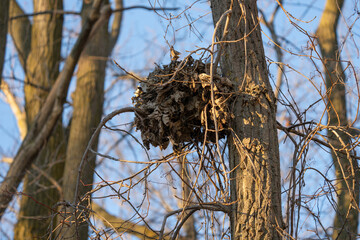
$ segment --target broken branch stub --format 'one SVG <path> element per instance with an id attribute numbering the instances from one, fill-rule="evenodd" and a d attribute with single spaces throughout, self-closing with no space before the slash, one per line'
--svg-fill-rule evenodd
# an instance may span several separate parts
<path id="1" fill-rule="evenodd" d="M 135 107 L 144 112 L 146 116 L 135 117 L 135 125 L 137 129 L 141 131 L 142 140 L 146 148 L 150 149 L 150 144 L 156 147 L 158 146 L 162 149 L 166 149 L 170 141 L 175 146 L 183 146 L 187 143 L 203 143 L 206 135 L 206 141 L 211 142 L 215 142 L 216 132 L 214 128 L 213 108 L 214 108 L 218 129 L 219 138 L 225 138 L 230 121 L 233 116 L 230 110 L 230 104 L 233 99 L 234 87 L 230 80 L 215 74 L 213 78 L 214 84 L 214 103 L 211 102 L 211 89 L 210 76 L 203 62 L 190 57 L 182 62 L 173 60 L 170 64 L 161 67 L 157 66 L 154 71 L 149 74 L 146 80 L 141 83 L 132 99 Z"/>

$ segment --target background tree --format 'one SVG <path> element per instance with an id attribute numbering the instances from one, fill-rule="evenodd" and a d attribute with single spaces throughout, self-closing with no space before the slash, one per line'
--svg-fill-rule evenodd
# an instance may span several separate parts
<path id="1" fill-rule="evenodd" d="M 33 53 L 30 51 L 28 58 L 23 59 L 22 64 L 27 66 L 26 71 L 28 84 L 25 88 L 26 110 L 28 124 L 31 128 L 11 166 L 7 176 L 1 186 L 1 216 L 11 198 L 9 192 L 13 192 L 21 180 L 28 166 L 33 162 L 35 157 L 38 156 L 36 163 L 34 171 L 40 172 L 40 176 L 45 178 L 45 185 L 49 185 L 50 191 L 43 193 L 43 186 L 39 187 L 36 183 L 41 183 L 42 178 L 36 179 L 33 175 L 29 175 L 24 185 L 24 190 L 31 188 L 30 194 L 34 194 L 39 200 L 28 195 L 34 202 L 42 201 L 42 208 L 39 208 L 39 204 L 34 205 L 29 201 L 23 200 L 21 210 L 25 217 L 40 216 L 50 219 L 48 210 L 44 210 L 44 206 L 50 206 L 58 201 L 57 192 L 49 192 L 54 191 L 51 187 L 56 187 L 56 179 L 62 171 L 62 167 L 57 167 L 55 171 L 51 171 L 52 163 L 59 159 L 49 157 L 51 152 L 47 152 L 45 147 L 42 152 L 38 155 L 38 151 L 42 148 L 44 140 L 49 139 L 50 145 L 52 140 L 48 138 L 61 113 L 71 76 L 86 40 L 90 33 L 92 24 L 97 20 L 93 10 L 98 11 L 100 2 L 94 3 L 94 8 L 91 13 L 92 19 L 88 17 L 87 21 L 84 25 L 84 29 L 65 64 L 61 75 L 57 76 L 58 72 L 58 60 L 60 56 L 61 36 L 62 27 L 61 24 L 61 16 L 57 17 L 58 14 L 42 14 L 38 23 L 33 25 L 32 43 Z M 24 221 L 19 220 L 15 237 L 23 238 L 44 236 L 46 229 L 50 228 L 49 224 L 43 223 Z M 57 11 L 62 8 L 62 1 L 56 1 L 57 5 L 52 2 L 43 2 L 38 5 L 34 4 L 34 9 L 44 10 L 43 8 Z M 28 42 L 29 38 L 18 39 L 18 36 L 27 35 L 24 32 L 20 33 L 15 33 L 14 41 L 19 40 Z M 55 87 L 51 91 L 48 97 L 46 96 L 51 84 L 56 79 Z M 14 11 L 22 10 L 13 1 Z M 40 168 L 50 168 L 47 173 Z M 55 136 L 54 141 L 63 139 Z M 17 46 L 27 46 L 23 42 Z M 27 52 L 26 50 L 20 49 L 21 53 Z M 51 19 L 46 19 L 47 15 L 50 15 Z M 15 27 L 16 31 L 23 27 Z M 61 147 L 61 145 L 56 145 L 52 147 Z M 40 65 L 38 60 L 43 60 Z M 28 180 L 35 180 L 29 183 Z M 40 35 L 37 31 L 41 31 Z"/>
<path id="2" fill-rule="evenodd" d="M 9 0 L 4 0 L 6 1 L 2 1 L 0 6 L 2 10 L 0 14 L 0 59 L 0 85 L 1 87 L 1 82 L 3 65 L 4 61 L 5 53 L 6 39 L 7 33 L 7 29 L 9 13 Z"/>
<path id="3" fill-rule="evenodd" d="M 22 26 L 15 26 L 21 24 L 27 20 L 16 21 L 12 21 L 10 27 L 10 33 L 12 33 L 15 44 L 18 48 L 19 56 L 23 57 L 23 69 L 26 75 L 26 82 L 29 82 L 24 87 L 26 121 L 29 128 L 43 105 L 49 92 L 59 74 L 60 54 L 62 39 L 63 16 L 58 14 L 41 15 L 34 16 L 32 26 L 28 22 Z M 48 206 L 53 206 L 59 199 L 59 193 L 53 184 L 49 177 L 58 182 L 63 172 L 63 164 L 65 144 L 63 124 L 60 118 L 53 133 L 47 144 L 42 149 L 34 164 L 25 177 L 23 189 L 24 195 L 21 201 L 20 208 L 19 219 L 15 229 L 15 239 L 23 239 L 28 237 L 33 238 L 41 236 L 46 236 L 51 220 L 51 210 L 40 205 L 31 198 L 33 198 Z M 62 10 L 62 1 L 34 1 L 34 12 L 53 11 Z M 25 14 L 14 0 L 11 3 L 11 16 L 15 16 L 19 13 Z M 30 51 L 26 48 L 30 45 Z"/>
<path id="4" fill-rule="evenodd" d="M 338 42 L 337 27 L 340 14 L 344 1 L 332 1 L 328 0 L 326 3 L 316 34 L 317 35 L 323 61 L 326 84 L 328 104 L 327 109 L 328 123 L 331 127 L 328 131 L 329 142 L 333 149 L 340 149 L 347 148 L 351 151 L 349 147 L 351 146 L 351 138 L 347 132 L 342 129 L 349 127 L 347 115 L 346 92 L 346 79 L 342 64 L 340 57 L 340 48 Z M 336 214 L 334 221 L 333 239 L 354 239 L 357 235 L 359 208 L 359 176 L 357 160 L 348 154 L 340 153 L 332 150 L 332 156 L 335 168 L 337 181 L 336 186 L 337 199 Z"/>
<path id="5" fill-rule="evenodd" d="M 48 144 L 43 149 L 29 173 L 28 173 L 24 182 L 24 197 L 22 198 L 19 219 L 15 229 L 15 238 L 22 239 L 49 235 L 49 230 L 54 229 L 58 223 L 52 219 L 52 210 L 38 204 L 34 199 L 47 206 L 53 206 L 60 200 L 68 200 L 72 202 L 76 176 L 73 171 L 77 171 L 75 159 L 81 159 L 82 151 L 86 146 L 91 134 L 89 130 L 97 125 L 102 113 L 104 76 L 107 58 L 116 42 L 119 32 L 122 13 L 118 12 L 115 16 L 111 34 L 107 32 L 108 20 L 110 15 L 104 17 L 98 24 L 90 37 L 90 42 L 84 50 L 83 56 L 80 60 L 77 81 L 78 85 L 74 101 L 74 114 L 71 126 L 68 126 L 69 130 L 64 129 L 61 119 Z M 47 96 L 48 89 L 52 87 L 57 76 L 60 59 L 60 52 L 62 40 L 62 14 L 47 14 L 35 16 L 33 21 L 31 39 L 26 35 L 30 28 L 22 28 L 24 20 L 11 22 L 11 31 L 14 41 L 20 41 L 16 44 L 20 55 L 25 55 L 26 71 L 28 85 L 25 85 L 25 92 L 27 120 L 29 127 Z M 54 11 L 54 12 L 62 10 L 62 1 L 34 1 L 34 12 Z M 82 17 L 84 22 L 89 15 L 93 2 L 83 4 Z M 84 182 L 90 186 L 94 167 L 87 168 Z M 14 0 L 12 6 L 13 17 L 24 13 Z M 66 146 L 68 146 L 66 132 L 70 132 L 69 140 L 71 143 L 68 148 L 69 162 L 66 166 L 65 158 Z M 87 226 L 79 233 L 83 239 L 87 239 Z M 31 50 L 27 58 L 26 41 L 31 41 Z M 64 187 L 59 189 L 60 179 L 66 179 Z M 117 1 L 116 7 L 120 10 L 123 1 Z M 80 140 L 81 134 L 86 134 L 85 139 Z M 66 233 L 72 237 L 75 231 Z M 54 224 L 53 228 L 49 228 L 50 223 Z M 78 158 L 73 157 L 72 154 L 77 154 Z M 75 134 L 72 127 L 76 129 Z M 85 190 L 81 190 L 82 195 Z"/>
<path id="6" fill-rule="evenodd" d="M 90 41 L 86 47 L 79 61 L 77 76 L 77 84 L 75 92 L 73 94 L 73 112 L 66 154 L 65 169 L 63 176 L 63 185 L 64 201 L 74 201 L 77 182 L 78 169 L 84 152 L 92 135 L 92 131 L 99 123 L 102 115 L 105 73 L 108 57 L 110 55 L 119 35 L 122 17 L 122 12 L 115 13 L 111 28 L 111 32 L 108 32 L 108 26 L 110 14 L 100 21 L 93 31 L 93 33 L 90 37 Z M 92 186 L 96 155 L 91 153 L 82 174 L 81 183 L 78 193 L 81 196 L 91 190 Z M 64 237 L 72 237 L 77 234 L 83 239 L 87 239 L 88 229 L 86 222 L 82 222 L 79 227 L 74 223 L 69 230 L 63 228 Z M 84 2 L 81 14 L 83 22 L 88 14 L 93 4 Z M 123 7 L 122 0 L 116 0 L 115 10 Z M 95 143 L 92 147 L 95 152 L 97 149 L 97 139 Z M 76 233 L 77 229 L 79 233 Z"/>
<path id="7" fill-rule="evenodd" d="M 2 217 L 17 188 L 25 174 L 25 170 L 31 165 L 37 156 L 43 145 L 49 138 L 54 127 L 63 110 L 63 105 L 66 99 L 66 95 L 72 75 L 81 52 L 89 35 L 93 25 L 96 21 L 98 17 L 97 12 L 99 9 L 99 1 L 98 4 L 94 4 L 94 8 L 79 36 L 72 49 L 69 56 L 65 61 L 63 69 L 57 78 L 54 85 L 44 103 L 40 111 L 37 115 L 26 136 L 20 146 L 0 187 L 0 217 Z"/>

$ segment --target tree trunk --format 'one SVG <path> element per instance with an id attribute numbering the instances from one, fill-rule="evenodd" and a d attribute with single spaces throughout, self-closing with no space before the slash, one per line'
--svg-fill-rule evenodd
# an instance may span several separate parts
<path id="1" fill-rule="evenodd" d="M 327 107 L 328 117 L 328 125 L 331 127 L 348 127 L 346 103 L 345 75 L 340 60 L 340 54 L 337 39 L 337 26 L 341 8 L 345 0 L 328 0 L 327 2 L 317 30 L 317 35 L 325 69 L 324 71 L 326 80 L 327 95 L 328 103 Z M 357 161 L 348 155 L 341 153 L 332 151 L 332 157 L 335 168 L 336 180 L 336 186 L 337 204 L 336 215 L 334 221 L 333 239 L 355 239 L 357 235 L 358 219 L 358 210 L 353 206 L 358 206 L 359 200 L 359 177 Z M 341 149 L 345 147 L 341 141 L 349 148 L 350 140 L 349 136 L 343 131 L 332 129 L 328 129 L 328 140 L 334 149 Z"/>
<path id="2" fill-rule="evenodd" d="M 2 73 L 4 62 L 5 55 L 5 51 L 7 35 L 8 22 L 9 12 L 9 0 L 2 0 L 0 3 L 0 10 L 1 8 L 0 15 L 0 87 L 1 85 Z"/>
<path id="3" fill-rule="evenodd" d="M 54 186 L 53 181 L 58 181 L 62 175 L 63 169 L 63 162 L 66 142 L 64 136 L 61 119 L 59 119 L 52 137 L 49 140 L 44 146 L 34 163 L 36 167 L 32 167 L 28 172 L 24 180 L 23 191 L 26 195 L 22 196 L 18 221 L 15 227 L 15 239 L 27 239 L 40 238 L 46 236 L 51 229 L 50 226 L 52 213 L 50 209 L 59 199 L 59 190 Z M 25 60 L 26 62 L 26 83 L 24 88 L 25 94 L 25 109 L 27 118 L 28 128 L 33 122 L 35 117 L 41 108 L 48 94 L 49 90 L 53 85 L 59 73 L 60 55 L 62 35 L 62 25 L 63 19 L 62 15 L 48 15 L 36 15 L 33 20 L 32 30 L 31 49 L 27 57 L 22 64 L 25 68 Z M 34 12 L 53 10 L 62 10 L 62 0 L 55 1 L 45 0 L 40 1 L 34 1 Z M 20 56 L 27 55 L 26 50 L 22 50 L 27 43 L 26 36 L 27 29 L 18 28 L 23 32 L 17 32 L 12 35 L 26 37 L 22 39 L 13 38 L 17 44 Z M 13 12 L 19 12 L 18 6 L 12 2 Z"/>
<path id="4" fill-rule="evenodd" d="M 14 19 L 9 22 L 9 32 L 11 36 L 16 49 L 19 56 L 19 60 L 24 70 L 26 73 L 26 61 L 28 57 L 29 53 L 31 49 L 31 39 L 32 27 L 29 19 L 25 17 L 21 18 Z M 24 12 L 15 0 L 10 0 L 10 17 L 26 14 Z"/>
<path id="5" fill-rule="evenodd" d="M 74 201 L 77 182 L 78 170 L 83 154 L 92 135 L 95 129 L 101 120 L 104 94 L 104 82 L 107 59 L 113 48 L 118 37 L 122 17 L 122 13 L 119 12 L 114 15 L 114 20 L 112 26 L 112 31 L 108 33 L 108 22 L 109 18 L 101 20 L 97 23 L 90 37 L 90 40 L 81 57 L 79 63 L 79 69 L 77 75 L 77 86 L 74 94 L 73 105 L 74 109 L 66 155 L 65 169 L 63 179 L 64 200 L 70 202 Z M 94 154 L 89 154 L 85 167 L 82 171 L 82 175 L 79 190 L 79 196 L 82 196 L 91 190 L 92 186 L 96 155 Z M 85 221 L 75 220 L 79 223 L 73 223 L 68 227 L 62 224 L 61 234 L 63 237 L 86 239 L 88 238 L 88 227 Z M 82 12 L 83 17 L 87 16 L 92 4 L 86 4 L 84 0 Z M 91 198 L 87 199 L 79 203 L 90 209 L 90 204 Z M 122 0 L 117 0 L 116 4 L 116 8 L 122 8 Z M 95 152 L 97 149 L 97 142 L 91 147 Z M 72 208 L 69 213 L 74 217 Z M 67 221 L 75 221 L 72 218 Z M 107 8 L 104 5 L 103 9 Z"/>
<path id="6" fill-rule="evenodd" d="M 26 70 L 25 63 L 27 58 L 30 51 L 31 35 L 31 25 L 29 19 L 25 17 L 25 18 L 9 20 L 8 25 L 8 31 L 17 50 L 19 60 L 24 71 Z M 7 99 L 15 117 L 16 117 L 20 135 L 20 139 L 23 140 L 27 133 L 28 128 L 27 126 L 26 115 L 25 113 L 17 102 L 15 95 L 11 91 L 7 83 L 1 85 L 2 90 L 6 96 Z M 24 11 L 20 7 L 15 0 L 11 0 L 9 3 L 9 18 L 19 15 L 24 14 Z"/>
<path id="7" fill-rule="evenodd" d="M 235 118 L 232 125 L 232 134 L 229 138 L 229 156 L 231 175 L 230 192 L 233 210 L 230 217 L 232 239 L 281 239 L 282 223 L 279 151 L 276 124 L 276 110 L 275 99 L 268 78 L 268 74 L 262 42 L 256 1 L 248 0 L 239 1 L 225 0 L 211 0 L 214 24 L 218 22 L 220 18 L 227 10 L 231 9 L 228 25 L 223 21 L 217 33 L 219 41 L 224 34 L 224 27 L 227 26 L 226 36 L 223 40 L 234 41 L 227 43 L 223 43 L 223 51 L 221 61 L 222 72 L 238 86 L 238 95 L 233 107 Z"/>

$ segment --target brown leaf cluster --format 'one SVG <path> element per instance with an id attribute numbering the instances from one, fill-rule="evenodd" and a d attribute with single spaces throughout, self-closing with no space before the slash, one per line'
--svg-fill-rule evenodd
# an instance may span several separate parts
<path id="1" fill-rule="evenodd" d="M 145 146 L 149 149 L 150 145 L 158 146 L 162 149 L 166 149 L 170 141 L 175 146 L 182 146 L 188 143 L 203 143 L 206 136 L 206 141 L 215 142 L 215 132 L 214 115 L 216 119 L 218 128 L 219 139 L 226 137 L 226 130 L 232 117 L 230 110 L 230 103 L 232 102 L 234 89 L 233 85 L 229 79 L 216 75 L 213 78 L 214 85 L 213 89 L 214 93 L 214 102 L 211 101 L 211 89 L 210 76 L 203 62 L 190 57 L 183 62 L 173 60 L 170 64 L 161 67 L 157 66 L 154 71 L 149 74 L 146 80 L 141 83 L 133 98 L 134 105 L 146 114 L 143 116 L 135 116 L 135 124 L 136 128 L 141 131 L 142 140 Z"/>

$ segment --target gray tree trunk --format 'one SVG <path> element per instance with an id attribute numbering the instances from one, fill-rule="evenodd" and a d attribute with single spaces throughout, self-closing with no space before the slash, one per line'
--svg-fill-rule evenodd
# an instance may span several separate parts
<path id="1" fill-rule="evenodd" d="M 230 218 L 232 239 L 281 239 L 282 223 L 279 149 L 276 126 L 276 108 L 274 95 L 269 82 L 258 17 L 256 1 L 250 0 L 237 1 L 225 0 L 211 0 L 211 6 L 215 25 L 223 13 L 230 9 L 232 10 L 229 20 L 225 40 L 233 42 L 223 43 L 223 50 L 221 60 L 221 67 L 224 75 L 233 81 L 238 87 L 238 96 L 233 107 L 235 118 L 232 125 L 233 132 L 229 140 L 229 157 L 231 172 L 231 201 L 235 203 Z M 222 39 L 224 33 L 225 21 L 223 21 L 217 34 L 218 40 Z"/>
<path id="2" fill-rule="evenodd" d="M 325 69 L 324 73 L 326 81 L 328 107 L 328 125 L 334 127 L 344 127 L 348 126 L 347 116 L 346 101 L 345 75 L 340 60 L 339 46 L 337 40 L 337 26 L 341 8 L 345 0 L 327 0 L 316 34 L 317 35 Z M 333 228 L 333 239 L 354 239 L 357 237 L 358 217 L 359 214 L 357 208 L 352 206 L 358 206 L 359 200 L 359 174 L 357 161 L 346 154 L 338 152 L 332 151 L 332 157 L 335 168 L 336 182 L 337 208 Z M 346 145 L 350 144 L 350 138 L 348 134 L 343 131 L 335 129 L 328 129 L 328 140 L 334 149 L 342 149 L 345 147 L 341 141 Z M 347 145 L 346 148 L 351 148 Z"/>

